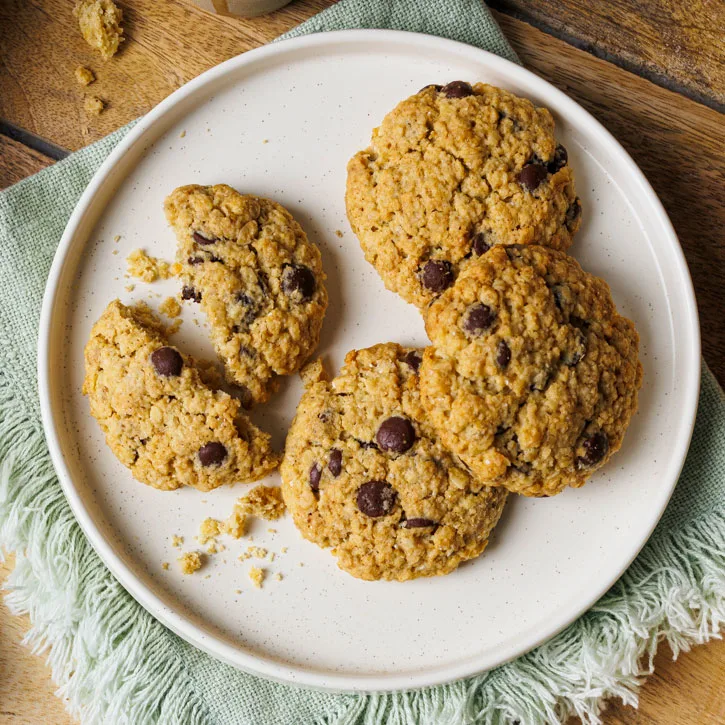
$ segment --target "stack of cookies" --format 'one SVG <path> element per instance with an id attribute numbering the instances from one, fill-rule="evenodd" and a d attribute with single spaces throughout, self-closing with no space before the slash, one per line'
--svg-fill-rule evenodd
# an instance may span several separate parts
<path id="1" fill-rule="evenodd" d="M 582 210 L 565 148 L 556 142 L 552 114 L 528 101 L 489 85 L 455 81 L 444 86 L 428 86 L 399 104 L 373 132 L 371 146 L 349 162 L 346 199 L 348 217 L 368 259 L 388 287 L 421 310 L 432 345 L 420 352 L 389 343 L 349 353 L 340 375 L 330 382 L 318 362 L 303 370 L 307 388 L 290 431 L 281 470 L 285 500 L 302 535 L 321 546 L 331 546 L 341 568 L 360 578 L 401 580 L 446 573 L 483 551 L 510 492 L 531 496 L 550 496 L 582 484 L 618 450 L 635 409 L 642 376 L 635 325 L 617 313 L 607 283 L 585 272 L 566 252 L 580 224 Z"/>

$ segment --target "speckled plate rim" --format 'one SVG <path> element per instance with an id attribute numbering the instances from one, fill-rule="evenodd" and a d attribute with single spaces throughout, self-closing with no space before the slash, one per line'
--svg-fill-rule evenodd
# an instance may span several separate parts
<path id="1" fill-rule="evenodd" d="M 206 72 L 177 90 L 141 119 L 101 165 L 73 211 L 60 242 L 48 278 L 40 318 L 38 356 L 38 379 L 42 419 L 50 454 L 67 499 L 84 533 L 108 568 L 129 593 L 157 619 L 188 642 L 211 655 L 242 670 L 281 682 L 336 692 L 378 692 L 418 688 L 450 682 L 496 667 L 521 655 L 556 635 L 595 603 L 625 571 L 647 541 L 665 509 L 675 487 L 687 453 L 694 426 L 700 383 L 700 330 L 694 292 L 687 264 L 673 227 L 659 199 L 639 168 L 613 136 L 583 108 L 555 87 L 524 68 L 491 53 L 458 42 L 421 34 L 384 30 L 349 30 L 311 35 L 267 45 L 231 59 Z M 52 404 L 53 333 L 57 302 L 69 265 L 74 267 L 95 219 L 91 219 L 93 206 L 111 192 L 114 182 L 125 175 L 124 157 L 133 147 L 154 142 L 171 116 L 182 114 L 189 103 L 210 84 L 266 57 L 335 48 L 343 54 L 353 42 L 358 50 L 361 44 L 369 45 L 371 53 L 408 47 L 414 52 L 442 53 L 485 66 L 540 96 L 546 96 L 573 126 L 607 149 L 618 166 L 635 185 L 661 233 L 659 243 L 668 252 L 672 282 L 664 286 L 670 298 L 676 297 L 684 321 L 678 338 L 683 402 L 679 412 L 678 446 L 673 450 L 666 474 L 669 485 L 661 487 L 659 499 L 652 501 L 652 512 L 615 577 L 600 582 L 600 586 L 573 601 L 561 615 L 517 645 L 451 665 L 431 668 L 421 673 L 381 676 L 339 675 L 310 671 L 246 652 L 199 629 L 188 617 L 169 607 L 137 577 L 112 548 L 77 491 L 62 452 L 58 430 L 59 420 Z"/>

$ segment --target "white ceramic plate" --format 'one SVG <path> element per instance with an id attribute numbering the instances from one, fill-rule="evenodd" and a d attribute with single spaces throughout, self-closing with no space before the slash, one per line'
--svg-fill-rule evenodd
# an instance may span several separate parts
<path id="1" fill-rule="evenodd" d="M 522 68 L 476 48 L 432 37 L 387 31 L 347 31 L 306 37 L 263 47 L 221 64 L 180 89 L 145 117 L 110 156 L 93 179 L 68 224 L 50 274 L 41 321 L 39 371 L 42 408 L 49 447 L 66 495 L 83 529 L 111 571 L 141 604 L 189 642 L 244 670 L 298 684 L 338 690 L 389 690 L 437 684 L 494 667 L 550 638 L 588 608 L 617 579 L 645 543 L 671 495 L 689 443 L 697 401 L 699 378 L 699 329 L 690 277 L 671 224 L 649 184 L 619 144 L 584 110 L 558 90 Z M 404 583 L 363 583 L 338 570 L 331 555 L 302 540 L 288 518 L 274 524 L 256 522 L 253 543 L 278 553 L 263 590 L 253 589 L 246 573 L 253 562 L 237 560 L 249 541 L 232 542 L 195 576 L 181 576 L 170 535 L 184 535 L 188 551 L 204 516 L 226 517 L 244 485 L 204 494 L 190 489 L 165 494 L 135 482 L 109 451 L 81 393 L 83 348 L 92 324 L 112 298 L 157 301 L 179 289 L 173 281 L 126 290 L 125 257 L 135 247 L 172 260 L 175 242 L 162 213 L 163 197 L 180 183 L 224 183 L 277 200 L 289 208 L 322 249 L 331 302 L 319 351 L 336 372 L 347 350 L 389 340 L 422 345 L 427 343 L 419 313 L 387 290 L 365 260 L 346 221 L 343 201 L 346 162 L 396 102 L 429 83 L 459 79 L 488 81 L 548 106 L 556 116 L 558 136 L 568 149 L 586 214 L 572 252 L 588 270 L 608 279 L 620 310 L 637 322 L 645 371 L 640 407 L 619 454 L 586 487 L 546 500 L 512 500 L 485 555 L 446 577 Z M 296 377 L 255 417 L 282 444 L 302 388 Z M 182 329 L 173 341 L 186 351 L 211 354 L 203 325 L 191 322 L 196 310 L 186 306 Z"/>

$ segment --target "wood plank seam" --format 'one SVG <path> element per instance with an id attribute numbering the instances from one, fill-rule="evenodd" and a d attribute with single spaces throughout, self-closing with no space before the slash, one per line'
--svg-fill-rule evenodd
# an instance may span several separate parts
<path id="1" fill-rule="evenodd" d="M 0 118 L 0 135 L 3 135 L 43 155 L 58 161 L 68 156 L 70 151 L 54 144 L 51 142 L 27 130 L 8 122 Z"/>
<path id="2" fill-rule="evenodd" d="M 661 87 L 687 97 L 696 102 L 709 107 L 721 113 L 725 113 L 725 103 L 718 102 L 717 100 L 675 81 L 666 75 L 648 67 L 643 63 L 638 63 L 621 55 L 610 52 L 567 31 L 563 25 L 549 23 L 534 15 L 508 6 L 505 0 L 487 0 L 487 4 L 496 11 L 523 22 L 574 47 L 636 75 L 646 79 Z"/>

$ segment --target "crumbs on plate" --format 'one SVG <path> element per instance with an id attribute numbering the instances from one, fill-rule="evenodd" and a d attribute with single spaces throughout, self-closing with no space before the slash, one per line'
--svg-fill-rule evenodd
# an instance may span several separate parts
<path id="1" fill-rule="evenodd" d="M 176 318 L 180 315 L 182 308 L 176 297 L 170 296 L 163 301 L 159 307 L 159 310 L 165 315 L 170 318 Z"/>
<path id="2" fill-rule="evenodd" d="M 265 570 L 259 567 L 251 567 L 249 571 L 249 577 L 255 587 L 261 589 L 266 574 Z"/>
<path id="3" fill-rule="evenodd" d="M 200 569 L 203 565 L 203 556 L 200 552 L 194 551 L 189 551 L 178 558 L 181 568 L 182 573 L 186 575 L 192 574 Z"/>

